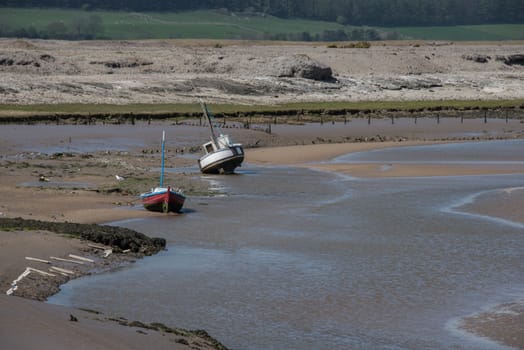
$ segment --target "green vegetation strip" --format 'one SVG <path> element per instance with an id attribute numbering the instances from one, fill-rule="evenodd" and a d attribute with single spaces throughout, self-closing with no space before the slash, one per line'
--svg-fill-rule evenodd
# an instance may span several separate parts
<path id="1" fill-rule="evenodd" d="M 301 112 L 324 112 L 328 113 L 369 111 L 392 110 L 418 111 L 427 110 L 454 109 L 486 109 L 509 108 L 524 108 L 524 99 L 516 100 L 484 100 L 480 101 L 464 100 L 436 101 L 373 101 L 351 102 L 320 102 L 296 103 L 272 105 L 256 105 L 218 104 L 210 105 L 211 110 L 216 114 L 225 114 L 229 115 L 240 114 L 278 114 L 283 115 Z M 56 117 L 85 116 L 97 116 L 104 115 L 118 117 L 119 115 L 143 117 L 160 118 L 191 116 L 200 115 L 201 111 L 199 104 L 135 104 L 121 105 L 99 104 L 58 104 L 36 105 L 20 105 L 2 104 L 0 108 L 0 122 L 5 121 L 23 120 L 29 117 L 41 117 L 45 119 L 51 119 Z"/>
<path id="2" fill-rule="evenodd" d="M 375 26 L 354 26 L 348 24 L 357 22 L 347 15 L 352 13 L 361 18 L 363 13 L 349 6 L 342 7 L 343 11 L 334 8 L 332 2 L 320 2 L 316 5 L 308 6 L 301 4 L 297 7 L 288 3 L 285 7 L 273 8 L 285 16 L 288 9 L 287 19 L 253 13 L 234 13 L 223 10 L 205 10 L 177 12 L 164 11 L 160 12 L 140 12 L 66 9 L 48 8 L 20 8 L 6 7 L 0 8 L 0 36 L 9 37 L 47 38 L 76 40 L 87 39 L 114 39 L 118 40 L 149 39 L 195 38 L 224 40 L 229 39 L 319 41 L 370 40 L 386 39 L 459 40 L 477 41 L 482 40 L 524 40 L 524 24 L 520 21 L 503 14 L 503 10 L 518 18 L 519 11 L 505 5 L 490 14 L 515 24 L 506 24 L 419 26 L 380 26 L 380 23 L 404 22 L 409 23 L 410 16 L 405 14 L 407 3 L 402 2 L 400 11 L 383 11 L 384 18 L 378 19 L 377 15 L 368 13 L 368 23 L 375 23 Z M 444 12 L 428 10 L 423 11 L 422 7 L 414 5 L 407 10 L 412 11 L 411 20 L 425 18 L 428 23 L 460 22 L 457 18 L 464 19 L 464 12 L 451 7 Z M 317 6 L 329 6 L 321 12 L 326 20 L 331 16 L 331 21 L 300 19 L 295 10 L 300 7 L 300 12 L 319 11 Z M 471 23 L 476 23 L 478 19 L 486 19 L 488 11 L 480 15 L 468 10 Z M 377 5 L 375 1 L 371 6 L 365 1 L 361 1 L 356 8 L 364 8 Z M 382 0 L 390 7 L 393 2 Z"/>

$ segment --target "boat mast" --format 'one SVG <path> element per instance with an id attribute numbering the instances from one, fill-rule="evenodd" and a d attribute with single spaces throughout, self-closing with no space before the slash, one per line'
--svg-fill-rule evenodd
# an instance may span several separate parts
<path id="1" fill-rule="evenodd" d="M 214 122 L 212 119 L 211 113 L 208 110 L 206 103 L 202 101 L 200 101 L 204 114 L 206 117 L 209 123 L 213 139 L 214 142 L 216 142 L 217 137 L 216 132 L 214 126 Z"/>
<path id="2" fill-rule="evenodd" d="M 165 145 L 164 147 L 165 141 L 165 130 L 163 130 L 162 139 L 162 153 L 161 168 L 160 185 L 161 189 L 163 187 L 164 173 L 164 151 Z"/>

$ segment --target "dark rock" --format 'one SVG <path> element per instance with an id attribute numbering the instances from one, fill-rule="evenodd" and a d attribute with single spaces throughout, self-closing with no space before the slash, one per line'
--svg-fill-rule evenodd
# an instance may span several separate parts
<path id="1" fill-rule="evenodd" d="M 320 63 L 312 59 L 306 55 L 301 54 L 299 55 L 295 55 L 291 57 L 283 57 L 279 58 L 276 66 L 277 70 L 277 77 L 296 77 L 320 81 L 333 82 L 337 80 L 333 77 L 333 73 L 331 68 Z"/>
<path id="2" fill-rule="evenodd" d="M 473 54 L 469 55 L 463 55 L 462 57 L 463 59 L 479 63 L 487 63 L 491 58 L 491 57 L 486 55 L 480 54 Z"/>
<path id="3" fill-rule="evenodd" d="M 108 68 L 118 69 L 121 68 L 135 68 L 135 67 L 151 65 L 154 63 L 150 61 L 143 61 L 136 59 L 123 59 L 125 60 L 117 61 L 91 61 L 90 64 L 98 64 L 106 66 Z"/>
<path id="4" fill-rule="evenodd" d="M 440 80 L 432 78 L 408 77 L 402 77 L 398 78 L 390 78 L 376 79 L 375 84 L 382 89 L 387 90 L 400 90 L 405 89 L 414 90 L 427 89 L 437 87 L 441 87 L 442 83 Z"/>
<path id="5" fill-rule="evenodd" d="M 10 58 L 0 58 L 0 65 L 7 66 L 12 66 L 14 64 L 14 60 Z"/>
<path id="6" fill-rule="evenodd" d="M 502 61 L 507 65 L 524 65 L 524 54 L 512 54 L 514 55 L 509 55 L 502 58 Z"/>
<path id="7" fill-rule="evenodd" d="M 152 255 L 165 248 L 166 241 L 162 238 L 157 238 L 153 239 L 139 232 L 129 229 L 120 227 L 91 224 L 62 223 L 16 218 L 0 218 L 0 229 L 14 229 L 25 230 L 29 229 L 38 230 L 45 230 L 62 234 L 67 234 L 97 243 L 113 247 L 114 249 L 123 251 L 128 249 L 134 253 L 148 255 Z"/>
<path id="8" fill-rule="evenodd" d="M 55 60 L 56 59 L 52 56 L 48 54 L 43 54 L 40 56 L 40 60 L 47 62 L 54 62 Z"/>

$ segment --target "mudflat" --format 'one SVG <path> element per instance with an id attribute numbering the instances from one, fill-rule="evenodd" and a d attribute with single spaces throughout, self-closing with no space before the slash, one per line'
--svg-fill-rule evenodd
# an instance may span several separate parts
<path id="1" fill-rule="evenodd" d="M 0 39 L 0 104 L 72 103 L 195 103 L 200 96 L 213 103 L 228 102 L 254 104 L 270 104 L 301 101 L 352 101 L 369 100 L 524 99 L 524 67 L 505 63 L 503 57 L 523 53 L 523 43 L 378 43 L 367 49 L 326 48 L 326 44 L 222 42 L 160 40 L 124 42 L 77 42 Z M 36 219 L 54 222 L 99 223 L 158 215 L 141 209 L 136 195 L 156 185 L 159 165 L 158 138 L 160 128 L 168 128 L 176 136 L 167 155 L 167 165 L 185 170 L 168 173 L 166 180 L 182 188 L 189 196 L 212 195 L 214 191 L 200 177 L 195 165 L 199 145 L 207 139 L 207 130 L 194 126 L 175 126 L 166 122 L 152 126 L 137 125 L 128 134 L 144 143 L 140 146 L 110 146 L 122 141 L 121 130 L 105 125 L 71 127 L 67 132 L 81 130 L 80 135 L 58 134 L 50 126 L 34 125 L 23 131 L 8 125 L 1 125 L 0 182 L 0 217 Z M 413 124 L 412 120 L 392 124 L 387 120 L 376 120 L 369 124 L 358 120 L 330 125 L 275 125 L 271 135 L 256 130 L 230 129 L 235 139 L 247 145 L 246 162 L 263 165 L 292 165 L 337 172 L 359 177 L 405 176 L 437 176 L 524 173 L 522 166 L 471 165 L 441 164 L 430 167 L 404 164 L 322 163 L 335 157 L 350 153 L 385 148 L 474 140 L 523 138 L 523 125 L 518 116 L 508 121 L 468 121 L 461 125 L 454 120 Z M 0 296 L 0 337 L 2 344 L 15 348 L 99 347 L 108 349 L 153 347 L 158 348 L 221 348 L 207 338 L 162 326 L 144 325 L 110 315 L 57 307 L 14 297 Z M 121 263 L 101 259 L 87 242 L 46 231 L 18 230 L 0 233 L 0 286 L 3 292 L 29 266 L 40 270 L 47 265 L 27 260 L 26 256 L 47 259 L 51 256 L 68 258 L 69 254 L 90 256 L 109 269 Z M 511 311 L 494 319 L 489 312 L 465 320 L 465 330 L 523 349 L 521 304 L 508 305 Z M 471 210 L 484 214 L 497 214 L 522 223 L 523 190 L 517 190 L 480 202 Z M 332 79 L 320 80 L 290 76 L 288 63 L 297 64 L 305 55 L 318 65 L 332 68 Z M 27 297 L 55 293 L 63 279 L 49 284 L 43 294 L 35 293 L 36 278 Z M 86 141 L 98 139 L 102 145 L 93 149 L 83 148 Z M 474 59 L 480 55 L 490 57 L 484 64 Z M 504 202 L 505 211 L 493 211 Z"/>

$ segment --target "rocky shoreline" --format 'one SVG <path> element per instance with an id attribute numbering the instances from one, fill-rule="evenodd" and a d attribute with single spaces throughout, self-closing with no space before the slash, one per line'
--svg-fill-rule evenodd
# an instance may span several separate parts
<path id="1" fill-rule="evenodd" d="M 156 40 L 138 41 L 94 41 L 74 42 L 51 40 L 30 40 L 0 39 L 0 73 L 3 79 L 0 85 L 0 103 L 7 104 L 99 103 L 116 104 L 147 103 L 195 103 L 201 97 L 212 103 L 228 103 L 268 105 L 293 102 L 334 101 L 437 100 L 477 100 L 524 99 L 523 70 L 523 42 L 491 43 L 385 42 L 373 42 L 370 48 L 348 48 L 327 43 L 288 43 L 264 42 Z"/>

